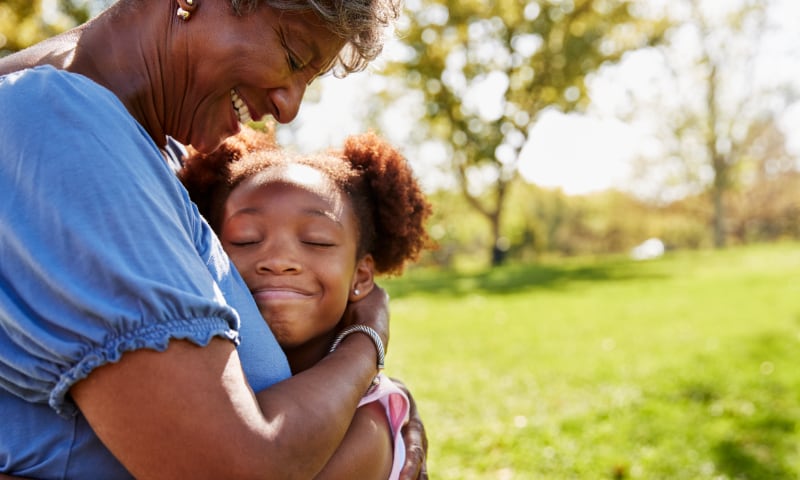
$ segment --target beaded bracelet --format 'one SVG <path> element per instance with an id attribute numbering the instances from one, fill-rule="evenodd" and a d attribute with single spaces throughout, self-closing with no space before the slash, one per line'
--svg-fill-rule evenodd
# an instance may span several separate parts
<path id="1" fill-rule="evenodd" d="M 377 366 L 378 370 L 382 370 L 384 368 L 385 354 L 383 343 L 377 332 L 372 328 L 365 325 L 357 324 L 349 327 L 342 331 L 336 338 L 329 349 L 329 353 L 334 352 L 343 339 L 351 333 L 359 332 L 368 335 L 374 343 L 377 350 Z"/>

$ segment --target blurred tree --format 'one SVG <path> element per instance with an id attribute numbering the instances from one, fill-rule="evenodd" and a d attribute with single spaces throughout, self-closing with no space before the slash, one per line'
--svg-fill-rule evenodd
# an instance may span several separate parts
<path id="1" fill-rule="evenodd" d="M 425 107 L 422 120 L 427 128 L 417 129 L 415 143 L 437 139 L 446 147 L 449 163 L 467 202 L 490 222 L 492 238 L 492 265 L 502 264 L 509 245 L 502 232 L 503 214 L 509 186 L 518 175 L 519 154 L 526 142 L 531 128 L 545 109 L 556 108 L 566 112 L 584 108 L 588 101 L 584 79 L 607 62 L 616 61 L 627 51 L 652 44 L 666 28 L 661 22 L 638 17 L 634 3 L 624 0 L 408 0 L 408 23 L 400 28 L 400 36 L 407 48 L 406 55 L 387 67 L 389 72 L 402 78 L 407 89 L 421 93 Z"/>
<path id="2" fill-rule="evenodd" d="M 89 19 L 91 14 L 110 2 L 106 0 L 59 0 L 47 3 L 42 0 L 3 0 L 0 4 L 0 56 L 6 55 L 25 48 L 37 42 L 62 32 L 84 22 Z M 48 10 L 44 5 L 52 5 Z"/>
<path id="3" fill-rule="evenodd" d="M 727 200 L 730 193 L 757 180 L 755 170 L 775 174 L 793 169 L 795 164 L 784 147 L 785 141 L 778 128 L 779 116 L 798 95 L 792 86 L 794 78 L 778 74 L 784 67 L 770 64 L 787 60 L 781 49 L 792 42 L 780 37 L 787 32 L 775 27 L 778 1 L 770 0 L 745 0 L 723 4 L 701 0 L 672 1 L 668 9 L 675 27 L 665 35 L 665 41 L 657 48 L 664 68 L 654 68 L 650 84 L 650 98 L 646 99 L 632 89 L 629 118 L 649 116 L 665 149 L 658 157 L 641 163 L 642 176 L 662 175 L 656 182 L 673 182 L 669 199 L 705 191 L 711 204 L 711 230 L 714 247 L 723 248 L 731 231 L 728 219 Z"/>

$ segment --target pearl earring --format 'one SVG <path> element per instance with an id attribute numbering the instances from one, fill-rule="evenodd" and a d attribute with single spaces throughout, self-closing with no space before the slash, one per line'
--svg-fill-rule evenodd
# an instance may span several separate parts
<path id="1" fill-rule="evenodd" d="M 357 296 L 360 295 L 360 291 L 358 289 L 354 289 L 353 293 Z"/>

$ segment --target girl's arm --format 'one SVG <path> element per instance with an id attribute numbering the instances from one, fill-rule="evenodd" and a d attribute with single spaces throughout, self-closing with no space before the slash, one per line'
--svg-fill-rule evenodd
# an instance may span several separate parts
<path id="1" fill-rule="evenodd" d="M 384 407 L 376 401 L 360 406 L 344 441 L 318 478 L 343 478 L 386 479 L 392 470 L 394 449 L 391 431 Z M 393 383 L 405 393 L 409 403 L 409 421 L 402 427 L 403 445 L 405 449 L 405 461 L 399 475 L 398 480 L 428 480 L 426 461 L 428 444 L 423 423 L 415 402 L 410 392 L 402 382 L 392 378 Z"/>
<path id="2" fill-rule="evenodd" d="M 345 438 L 334 455 L 319 475 L 314 478 L 318 480 L 333 480 L 347 478 L 369 480 L 386 480 L 391 473 L 393 458 L 393 449 L 390 429 L 383 406 L 378 402 L 370 402 L 358 408 Z"/>

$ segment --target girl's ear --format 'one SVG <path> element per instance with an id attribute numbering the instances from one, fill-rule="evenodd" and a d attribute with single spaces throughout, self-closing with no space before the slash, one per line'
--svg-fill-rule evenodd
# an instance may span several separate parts
<path id="1" fill-rule="evenodd" d="M 348 300 L 352 303 L 363 298 L 374 288 L 374 260 L 371 254 L 367 254 L 359 260 L 356 266 L 355 274 L 354 274 Z"/>

